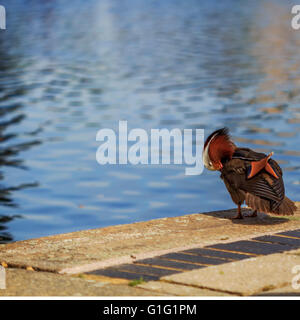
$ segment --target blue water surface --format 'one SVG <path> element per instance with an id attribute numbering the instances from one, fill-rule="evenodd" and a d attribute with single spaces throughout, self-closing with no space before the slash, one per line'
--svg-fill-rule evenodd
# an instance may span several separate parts
<path id="1" fill-rule="evenodd" d="M 274 157 L 283 167 L 287 196 L 299 201 L 300 169 L 299 165 L 300 97 L 300 32 L 291 28 L 291 1 L 255 0 L 251 1 L 173 0 L 156 1 L 144 0 L 113 0 L 33 1 L 10 0 L 0 2 L 6 7 L 7 29 L 0 32 L 0 242 L 7 242 L 79 230 L 235 207 L 217 173 L 205 171 L 199 176 L 185 176 L 185 165 L 99 165 L 96 160 L 96 151 L 100 144 L 96 140 L 97 131 L 102 128 L 117 129 L 120 120 L 128 120 L 128 129 L 139 128 L 149 131 L 153 128 L 205 129 L 205 134 L 224 126 L 228 126 L 238 146 L 246 146 L 264 152 L 275 152 Z"/>

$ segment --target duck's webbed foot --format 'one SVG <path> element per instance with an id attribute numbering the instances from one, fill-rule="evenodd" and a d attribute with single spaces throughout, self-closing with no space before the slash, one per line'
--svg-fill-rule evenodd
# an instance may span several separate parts
<path id="1" fill-rule="evenodd" d="M 257 210 L 253 210 L 251 214 L 246 215 L 246 217 L 257 217 Z"/>

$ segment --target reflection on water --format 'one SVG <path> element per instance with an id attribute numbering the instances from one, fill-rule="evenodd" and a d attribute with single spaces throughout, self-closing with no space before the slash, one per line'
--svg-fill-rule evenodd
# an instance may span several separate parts
<path id="1" fill-rule="evenodd" d="M 117 129 L 119 120 L 128 120 L 128 129 L 137 128 L 205 128 L 208 133 L 222 126 L 228 126 L 238 145 L 243 145 L 265 152 L 275 151 L 275 157 L 283 166 L 287 193 L 293 199 L 298 199 L 300 179 L 299 159 L 300 33 L 290 28 L 290 1 L 260 0 L 245 3 L 233 0 L 217 1 L 208 0 L 166 1 L 117 0 L 31 1 L 11 0 L 0 3 L 7 8 L 7 29 L 0 34 L 0 242 L 24 239 L 58 233 L 196 212 L 229 208 L 234 206 L 217 173 L 205 172 L 200 176 L 184 176 L 184 166 L 99 166 L 94 158 L 98 145 L 95 140 L 97 131 L 105 127 Z"/>
<path id="2" fill-rule="evenodd" d="M 5 52 L 0 51 L 1 88 L 0 105 L 1 103 L 0 114 L 0 199 L 0 204 L 5 207 L 18 208 L 19 204 L 14 201 L 14 192 L 29 187 L 35 187 L 39 185 L 36 183 L 22 183 L 19 181 L 6 181 L 5 177 L 6 169 L 11 167 L 15 170 L 23 170 L 27 168 L 23 166 L 23 161 L 19 154 L 23 151 L 28 150 L 34 145 L 39 144 L 39 140 L 33 140 L 32 138 L 26 141 L 19 138 L 20 133 L 8 133 L 10 126 L 22 126 L 22 122 L 25 117 L 21 110 L 22 108 L 22 103 L 11 103 L 10 101 L 17 97 L 22 97 L 27 92 L 18 85 L 18 79 L 14 76 L 10 76 L 10 73 L 14 68 Z M 6 224 L 16 218 L 20 218 L 21 216 L 17 214 L 9 215 L 3 214 L 4 210 L 1 210 L 0 219 L 0 243 L 4 243 L 13 240 L 13 236 L 7 230 Z"/>

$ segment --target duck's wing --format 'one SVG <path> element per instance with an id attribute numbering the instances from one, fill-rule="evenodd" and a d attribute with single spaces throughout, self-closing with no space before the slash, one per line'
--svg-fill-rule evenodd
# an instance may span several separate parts
<path id="1" fill-rule="evenodd" d="M 225 164 L 223 168 L 222 173 L 229 183 L 233 185 L 234 187 L 261 199 L 269 201 L 269 208 L 272 212 L 277 209 L 283 200 L 285 196 L 284 184 L 283 182 L 281 169 L 275 160 L 271 159 L 268 159 L 268 165 L 271 167 L 275 174 L 273 175 L 263 168 L 249 179 L 249 173 L 255 161 L 261 161 L 267 157 L 265 154 L 255 152 L 247 148 L 238 148 L 235 153 L 232 159 Z M 256 204 L 252 201 L 251 205 L 247 203 L 247 196 L 246 199 L 246 203 L 254 209 L 256 209 L 252 207 Z"/>

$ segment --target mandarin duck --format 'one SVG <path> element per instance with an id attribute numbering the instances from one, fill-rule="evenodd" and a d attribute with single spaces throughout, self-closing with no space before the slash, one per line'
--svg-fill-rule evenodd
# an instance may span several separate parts
<path id="1" fill-rule="evenodd" d="M 271 159 L 273 152 L 268 155 L 256 152 L 248 148 L 240 148 L 235 145 L 230 136 L 227 128 L 222 128 L 211 133 L 207 138 L 204 145 L 203 154 L 203 162 L 206 168 L 214 171 L 216 170 L 221 172 L 221 177 L 234 203 L 238 206 L 237 211 L 237 215 L 233 218 L 240 219 L 244 218 L 241 212 L 241 205 L 245 202 L 247 206 L 253 209 L 251 217 L 257 216 L 257 212 L 271 213 L 279 215 L 293 215 L 296 209 L 295 203 L 285 196 L 285 191 L 281 168 L 275 160 Z"/>

